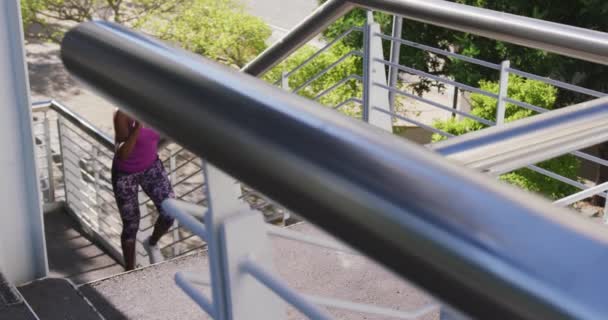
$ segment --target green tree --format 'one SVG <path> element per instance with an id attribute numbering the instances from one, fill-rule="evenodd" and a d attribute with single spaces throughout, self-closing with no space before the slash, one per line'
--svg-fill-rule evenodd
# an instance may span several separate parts
<path id="1" fill-rule="evenodd" d="M 402 36 L 404 39 L 444 49 L 452 49 L 462 54 L 484 60 L 498 63 L 504 60 L 510 60 L 513 67 L 529 72 L 576 84 L 599 91 L 608 91 L 608 68 L 599 65 L 485 38 L 405 19 Z M 604 0 L 571 0 L 567 1 L 533 0 L 458 0 L 454 2 L 525 16 L 606 32 L 608 31 L 608 3 Z M 498 75 L 496 71 L 457 60 L 429 54 L 418 49 L 402 45 L 400 63 L 405 65 L 434 74 L 451 76 L 458 82 L 476 86 L 480 80 L 497 80 Z M 363 10 L 353 10 L 328 28 L 323 35 L 331 40 L 352 26 L 364 24 L 366 15 Z M 559 107 L 589 98 L 561 89 L 558 93 L 557 103 Z M 390 35 L 392 19 L 388 14 L 376 13 L 374 18 L 381 26 L 382 32 Z M 361 34 L 347 38 L 346 44 L 356 47 L 361 47 Z M 420 93 L 437 84 L 424 79 L 415 89 Z M 322 4 L 328 0 L 318 0 Z"/>
<path id="2" fill-rule="evenodd" d="M 575 187 L 553 179 L 540 173 L 525 168 L 501 176 L 501 179 L 527 190 L 541 194 L 554 199 L 560 198 L 578 191 Z M 556 106 L 557 89 L 550 85 L 537 81 L 515 76 L 511 76 L 509 80 L 509 96 L 524 102 L 548 109 L 552 109 Z M 541 163 L 537 166 L 571 179 L 576 180 L 580 163 L 573 155 L 566 155 Z M 433 125 L 439 129 L 455 136 L 482 129 L 486 126 L 470 118 L 466 118 L 462 120 L 451 119 L 444 121 L 438 121 Z M 497 105 L 496 99 L 478 94 L 472 94 L 472 107 L 471 114 L 492 121 L 496 121 Z M 505 122 L 514 121 L 535 115 L 535 112 L 512 104 L 507 104 L 505 110 Z M 489 92 L 498 93 L 500 85 L 496 82 L 480 81 L 480 87 Z M 436 134 L 432 137 L 435 142 L 445 139 L 443 135 Z"/>
<path id="3" fill-rule="evenodd" d="M 242 67 L 266 48 L 266 42 L 271 34 L 271 30 L 262 20 L 247 13 L 239 2 L 231 0 L 195 0 L 179 8 L 175 14 L 154 17 L 143 24 L 144 28 L 162 39 L 176 43 L 188 50 L 221 62 L 238 67 Z"/>
<path id="4" fill-rule="evenodd" d="M 79 0 L 21 0 L 22 15 L 25 29 L 28 37 L 48 39 L 59 42 L 64 32 L 73 24 L 96 19 L 111 21 L 132 27 L 136 27 L 142 22 L 153 16 L 174 13 L 177 8 L 184 4 L 189 0 L 89 0 L 85 1 Z"/>
<path id="5" fill-rule="evenodd" d="M 312 99 L 327 89 L 344 79 L 352 75 L 362 75 L 362 67 L 361 57 L 353 56 L 346 59 L 325 74 L 314 81 L 305 87 L 298 91 L 298 94 Z M 289 87 L 293 90 L 297 89 L 339 59 L 349 52 L 352 49 L 342 43 L 338 43 L 331 48 L 318 56 L 305 66 L 300 69 L 289 76 Z M 280 82 L 283 72 L 289 72 L 300 65 L 307 59 L 315 53 L 318 49 L 311 46 L 304 46 L 291 56 L 272 69 L 264 75 L 264 79 L 271 83 Z M 346 82 L 333 90 L 319 99 L 320 103 L 326 106 L 333 107 L 351 98 L 360 98 L 362 94 L 360 83 L 354 79 Z M 350 103 L 340 108 L 340 111 L 350 116 L 357 117 L 361 116 L 361 106 L 355 103 Z"/>

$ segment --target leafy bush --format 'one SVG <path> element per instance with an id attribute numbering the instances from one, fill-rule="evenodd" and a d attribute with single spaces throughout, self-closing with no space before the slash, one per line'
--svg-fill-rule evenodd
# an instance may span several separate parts
<path id="1" fill-rule="evenodd" d="M 311 83 L 298 92 L 298 94 L 311 99 L 350 75 L 362 75 L 362 65 L 361 58 L 357 56 L 351 56 Z M 352 50 L 341 42 L 336 44 L 325 52 L 316 57 L 305 66 L 292 74 L 289 78 L 289 86 L 292 90 L 298 88 L 345 55 Z M 280 80 L 283 72 L 289 72 L 298 66 L 315 53 L 318 49 L 311 46 L 305 46 L 269 71 L 264 77 L 267 82 L 274 83 Z M 361 85 L 358 81 L 351 79 L 333 90 L 319 99 L 320 103 L 326 106 L 333 107 L 350 98 L 360 98 L 362 95 Z M 355 103 L 349 103 L 340 109 L 340 111 L 350 116 L 357 117 L 361 115 L 361 106 Z"/>
<path id="2" fill-rule="evenodd" d="M 524 168 L 501 176 L 501 180 L 506 181 L 527 190 L 542 194 L 553 199 L 562 198 L 579 190 L 575 187 L 526 168 Z M 557 89 L 551 85 L 541 82 L 510 75 L 508 94 L 510 98 L 547 109 L 553 109 L 557 95 Z M 580 163 L 573 155 L 566 155 L 537 164 L 542 168 L 576 181 Z M 444 121 L 437 121 L 433 126 L 443 131 L 457 136 L 485 128 L 487 126 L 468 118 L 461 120 L 451 119 Z M 471 114 L 493 121 L 496 121 L 497 105 L 496 99 L 478 94 L 471 94 L 472 106 Z M 505 110 L 505 122 L 514 121 L 535 115 L 536 112 L 508 103 Z M 480 89 L 498 94 L 499 89 L 498 82 L 480 81 Z M 433 143 L 446 138 L 436 133 L 433 137 Z"/>

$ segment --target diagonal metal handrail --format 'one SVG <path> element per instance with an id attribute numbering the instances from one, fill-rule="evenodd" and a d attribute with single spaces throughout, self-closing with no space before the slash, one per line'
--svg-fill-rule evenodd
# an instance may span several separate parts
<path id="1" fill-rule="evenodd" d="M 498 314 L 507 319 L 600 319 L 608 312 L 602 293 L 608 285 L 608 280 L 588 272 L 588 268 L 607 263 L 608 240 L 603 228 L 589 223 L 543 200 L 451 163 L 421 147 L 323 108 L 315 108 L 315 103 L 273 87 L 259 80 L 108 22 L 87 22 L 67 33 L 62 43 L 62 59 L 69 71 L 105 95 L 119 101 L 126 110 L 233 176 L 303 216 L 360 251 L 431 292 L 451 305 L 477 318 L 493 318 Z M 544 130 L 558 122 L 565 126 L 580 125 L 579 119 L 595 120 L 604 116 L 583 108 L 557 110 L 559 116 L 550 121 L 540 116 L 524 120 L 525 129 Z M 575 284 L 563 279 L 576 279 Z"/>
<path id="2" fill-rule="evenodd" d="M 505 173 L 532 164 L 601 143 L 608 140 L 608 97 L 605 97 L 521 120 L 498 127 L 494 127 L 437 143 L 428 147 L 443 155 L 453 159 L 466 166 L 496 174 Z"/>
<path id="3" fill-rule="evenodd" d="M 358 7 L 388 12 L 414 20 L 503 41 L 543 50 L 601 64 L 608 64 L 608 34 L 600 32 L 506 13 L 440 0 L 329 0 L 293 29 L 281 40 L 266 50 L 254 60 L 240 70 L 252 75 L 258 76 L 263 74 L 318 34 L 333 22 L 353 8 Z"/>

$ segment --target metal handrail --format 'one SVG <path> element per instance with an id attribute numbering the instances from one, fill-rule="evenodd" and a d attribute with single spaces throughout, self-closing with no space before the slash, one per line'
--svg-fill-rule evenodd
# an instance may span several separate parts
<path id="1" fill-rule="evenodd" d="M 608 36 L 604 33 L 526 17 L 440 0 L 330 0 L 321 6 L 283 38 L 241 69 L 242 71 L 255 76 L 261 75 L 299 48 L 352 8 L 358 7 L 389 12 L 414 20 L 512 43 L 556 53 L 601 64 L 608 64 Z"/>
<path id="2" fill-rule="evenodd" d="M 602 293 L 608 280 L 587 272 L 588 268 L 608 262 L 605 252 L 608 242 L 603 228 L 589 223 L 537 197 L 500 184 L 494 180 L 445 161 L 441 157 L 392 135 L 372 128 L 327 109 L 314 107 L 315 103 L 273 87 L 259 80 L 108 22 L 87 22 L 67 33 L 62 43 L 62 60 L 69 71 L 105 95 L 119 101 L 124 109 L 240 180 L 285 205 L 360 251 L 431 292 L 441 299 L 474 317 L 491 318 L 498 314 L 507 319 L 600 319 L 608 312 Z M 597 119 L 601 113 L 579 113 L 579 118 L 565 117 L 578 113 L 580 108 L 560 110 L 553 122 L 539 116 L 521 121 L 520 130 L 550 128 L 556 123 L 576 125 L 581 118 Z M 563 281 L 566 277 L 577 282 Z"/>
<path id="3" fill-rule="evenodd" d="M 89 121 L 78 114 L 66 106 L 54 100 L 38 102 L 32 104 L 32 111 L 37 112 L 50 109 L 58 113 L 65 119 L 77 127 L 109 151 L 114 152 L 114 142 L 112 138 L 102 131 Z"/>
<path id="4" fill-rule="evenodd" d="M 522 167 L 601 143 L 608 140 L 608 96 L 588 102 L 513 122 L 499 127 L 494 127 L 437 143 L 428 147 L 469 167 L 497 174 L 505 173 Z"/>

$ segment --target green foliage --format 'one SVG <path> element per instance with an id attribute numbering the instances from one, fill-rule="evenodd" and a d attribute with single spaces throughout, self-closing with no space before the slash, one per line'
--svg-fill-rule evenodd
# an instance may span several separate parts
<path id="1" fill-rule="evenodd" d="M 271 34 L 271 29 L 260 19 L 244 12 L 244 8 L 237 2 L 232 0 L 196 0 L 183 7 L 174 15 L 168 17 L 155 19 L 144 26 L 162 39 L 176 43 L 188 50 L 221 62 L 238 67 L 242 67 L 266 48 L 266 41 Z"/>
<path id="2" fill-rule="evenodd" d="M 483 60 L 498 63 L 504 60 L 510 60 L 513 67 L 537 74 L 568 82 L 599 91 L 608 91 L 608 67 L 582 61 L 523 47 L 421 23 L 408 19 L 404 19 L 402 38 L 412 41 L 456 52 Z M 564 1 L 540 0 L 455 0 L 460 3 L 525 16 L 601 31 L 608 32 L 608 3 L 604 0 L 572 0 Z M 447 75 L 459 82 L 475 86 L 482 80 L 497 80 L 499 75 L 496 71 L 469 63 L 436 55 L 431 55 L 419 49 L 403 46 L 399 63 L 433 74 Z M 331 40 L 354 25 L 363 25 L 366 16 L 363 10 L 354 10 L 328 28 L 324 35 Z M 590 98 L 566 90 L 559 90 L 556 104 L 559 107 Z M 374 18 L 381 26 L 383 33 L 390 34 L 392 21 L 389 15 L 376 13 Z M 424 80 L 416 85 L 415 90 L 422 93 L 439 84 L 428 80 Z M 360 47 L 361 37 L 360 33 L 349 38 L 347 44 L 356 47 Z M 328 0 L 318 0 L 322 4 Z"/>
<path id="3" fill-rule="evenodd" d="M 92 20 L 104 20 L 111 21 L 131 27 L 135 27 L 155 16 L 174 14 L 176 9 L 192 0 L 89 0 L 85 1 L 79 0 L 20 0 L 24 26 L 27 36 L 31 38 L 38 38 L 60 42 L 63 35 L 68 28 L 76 23 Z"/>
<path id="4" fill-rule="evenodd" d="M 350 75 L 362 75 L 362 65 L 361 58 L 357 56 L 353 56 L 346 59 L 328 72 L 297 93 L 308 98 L 313 98 Z M 298 88 L 313 77 L 349 52 L 351 48 L 342 43 L 337 43 L 331 48 L 318 56 L 305 66 L 289 76 L 289 86 L 292 90 Z M 299 50 L 290 57 L 269 71 L 264 77 L 267 82 L 274 83 L 280 80 L 283 72 L 289 72 L 298 66 L 315 53 L 318 49 L 311 46 L 305 46 Z M 321 98 L 319 102 L 324 105 L 332 107 L 337 105 L 346 100 L 355 97 L 361 97 L 362 94 L 360 82 L 354 80 L 350 80 L 345 83 Z M 348 104 L 339 109 L 345 114 L 356 117 L 360 117 L 361 113 L 361 107 L 357 104 Z"/>
<path id="5" fill-rule="evenodd" d="M 560 198 L 578 191 L 576 188 L 526 168 L 502 175 L 501 179 L 529 191 L 540 193 L 554 199 Z M 510 98 L 548 109 L 553 109 L 556 103 L 557 89 L 549 84 L 512 75 L 509 80 L 509 87 L 508 94 Z M 566 155 L 541 163 L 537 166 L 571 179 L 576 180 L 580 163 L 573 155 Z M 456 136 L 482 129 L 486 126 L 468 118 L 462 120 L 450 119 L 446 121 L 438 121 L 433 125 L 438 129 Z M 474 93 L 471 97 L 472 105 L 471 114 L 493 121 L 496 121 L 497 103 L 496 99 Z M 536 112 L 507 103 L 505 111 L 505 123 L 533 116 Z M 498 82 L 480 81 L 481 90 L 498 93 L 499 87 Z M 436 133 L 433 137 L 434 142 L 446 139 L 442 136 Z"/>

